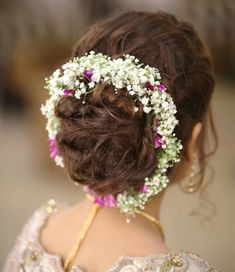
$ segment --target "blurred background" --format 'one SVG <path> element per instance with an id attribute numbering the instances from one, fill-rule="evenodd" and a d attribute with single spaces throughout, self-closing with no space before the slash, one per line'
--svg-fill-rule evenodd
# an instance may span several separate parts
<path id="1" fill-rule="evenodd" d="M 83 196 L 81 188 L 75 186 L 65 173 L 49 159 L 47 136 L 45 129 L 45 120 L 40 111 L 40 107 L 47 97 L 47 93 L 44 89 L 44 79 L 56 68 L 70 57 L 74 44 L 85 31 L 88 26 L 98 19 L 118 10 L 143 10 L 154 11 L 161 9 L 171 12 L 180 18 L 192 22 L 210 48 L 214 59 L 217 77 L 217 84 L 212 103 L 212 107 L 219 138 L 219 149 L 210 162 L 215 172 L 214 178 L 207 189 L 207 195 L 214 202 L 217 212 L 202 224 L 202 219 L 211 214 L 210 201 L 202 202 L 198 193 L 188 195 L 184 193 L 176 186 L 169 189 L 164 200 L 161 217 L 166 233 L 166 241 L 169 247 L 176 249 L 182 249 L 200 254 L 220 271 L 233 272 L 235 265 L 234 253 L 235 249 L 235 142 L 235 37 L 234 33 L 235 19 L 235 0 L 114 0 L 110 1 L 106 0 L 42 0 L 38 1 L 22 0 L 0 0 L 0 6 L 0 159 L 0 216 L 1 220 L 0 229 L 0 270 L 21 228 L 34 209 L 51 197 L 73 203 L 80 200 Z M 201 216 L 191 216 L 190 213 L 202 205 Z M 208 171 L 205 183 L 211 178 L 211 171 Z"/>

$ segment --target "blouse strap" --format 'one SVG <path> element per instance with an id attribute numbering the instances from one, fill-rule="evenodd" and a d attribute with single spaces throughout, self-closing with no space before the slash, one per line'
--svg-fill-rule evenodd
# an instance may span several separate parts
<path id="1" fill-rule="evenodd" d="M 93 206 L 91 211 L 80 231 L 75 244 L 69 253 L 65 261 L 64 266 L 64 270 L 67 271 L 68 271 L 69 266 L 76 255 L 80 247 L 81 243 L 87 232 L 91 224 L 94 219 L 98 209 L 100 207 L 99 205 L 95 203 Z"/>

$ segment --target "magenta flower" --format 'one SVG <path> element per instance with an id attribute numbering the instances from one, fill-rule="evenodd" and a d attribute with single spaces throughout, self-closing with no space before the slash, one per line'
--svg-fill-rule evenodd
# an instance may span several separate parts
<path id="1" fill-rule="evenodd" d="M 165 91 L 167 88 L 165 84 L 161 83 L 162 84 L 157 85 L 158 89 L 161 91 Z"/>
<path id="2" fill-rule="evenodd" d="M 49 141 L 50 157 L 54 159 L 57 155 L 58 154 L 58 150 L 56 140 L 55 138 L 50 138 Z"/>
<path id="3" fill-rule="evenodd" d="M 104 196 L 97 195 L 94 191 L 87 186 L 86 186 L 83 188 L 84 192 L 85 192 L 93 196 L 94 196 L 94 203 L 101 205 L 99 206 L 115 207 L 116 205 L 116 200 L 114 196 L 112 194 Z"/>
<path id="4" fill-rule="evenodd" d="M 149 90 L 154 90 L 154 84 L 153 86 L 150 82 L 146 82 L 145 85 L 145 87 Z"/>
<path id="5" fill-rule="evenodd" d="M 158 135 L 160 134 L 155 133 L 154 141 L 156 149 L 157 148 L 161 147 L 159 148 L 161 148 L 164 143 L 164 142 L 160 136 Z"/>
<path id="6" fill-rule="evenodd" d="M 84 76 L 90 80 L 91 80 L 92 74 L 93 76 L 93 71 L 92 70 L 88 70 L 84 72 Z"/>
<path id="7" fill-rule="evenodd" d="M 73 90 L 71 89 L 64 89 L 63 93 L 64 91 L 64 95 L 68 95 L 72 94 Z"/>
<path id="8" fill-rule="evenodd" d="M 116 205 L 116 200 L 113 195 L 109 195 L 105 196 L 96 196 L 94 202 L 95 203 L 99 204 L 101 206 L 115 207 Z"/>
<path id="9" fill-rule="evenodd" d="M 104 200 L 102 196 L 96 196 L 94 200 L 94 204 L 95 203 L 101 206 L 104 206 Z"/>
<path id="10" fill-rule="evenodd" d="M 105 199 L 105 205 L 109 207 L 115 207 L 116 205 L 116 200 L 114 196 L 112 195 L 108 195 L 104 197 Z"/>
<path id="11" fill-rule="evenodd" d="M 140 191 L 140 192 L 144 193 L 147 192 L 148 188 L 148 185 L 144 183 L 141 188 Z"/>

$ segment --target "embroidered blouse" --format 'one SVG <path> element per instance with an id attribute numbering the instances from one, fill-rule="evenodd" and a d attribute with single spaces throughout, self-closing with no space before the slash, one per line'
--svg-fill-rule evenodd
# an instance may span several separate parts
<path id="1" fill-rule="evenodd" d="M 26 223 L 18 236 L 14 246 L 7 258 L 3 272 L 64 272 L 61 257 L 50 253 L 45 250 L 39 240 L 40 229 L 42 228 L 50 214 L 55 212 L 66 204 L 51 199 L 36 210 Z M 171 252 L 162 254 L 145 256 L 122 256 L 105 272 L 156 272 L 219 272 L 210 266 L 207 261 L 206 261 L 198 255 L 183 251 Z M 77 264 L 71 268 L 70 272 L 89 272 Z"/>

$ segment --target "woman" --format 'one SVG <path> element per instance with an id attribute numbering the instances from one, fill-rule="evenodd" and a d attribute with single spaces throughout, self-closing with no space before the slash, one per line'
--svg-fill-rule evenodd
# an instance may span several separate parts
<path id="1" fill-rule="evenodd" d="M 82 184 L 86 197 L 74 206 L 68 207 L 64 204 L 51 200 L 36 211 L 26 224 L 7 260 L 4 271 L 196 271 L 215 271 L 206 261 L 194 254 L 170 250 L 164 242 L 164 231 L 159 219 L 162 198 L 167 188 L 172 184 L 178 183 L 190 173 L 190 182 L 187 187 L 189 191 L 197 189 L 201 183 L 205 168 L 205 152 L 204 147 L 208 125 L 213 125 L 210 113 L 210 102 L 214 87 L 213 70 L 208 52 L 191 25 L 178 20 L 172 15 L 165 12 L 123 12 L 95 23 L 83 36 L 75 48 L 74 59 L 64 65 L 47 80 L 50 97 L 41 109 L 47 120 L 47 129 L 49 134 L 51 154 L 57 165 L 65 167 L 75 184 Z M 197 157 L 200 163 L 201 179 L 196 183 L 194 177 L 194 167 Z"/>

